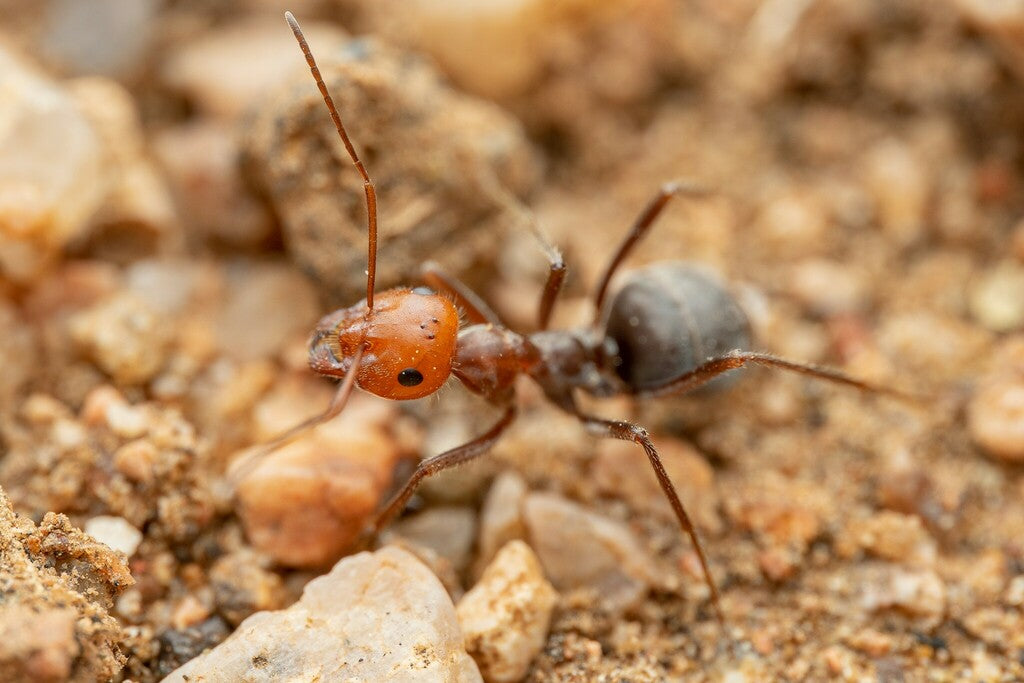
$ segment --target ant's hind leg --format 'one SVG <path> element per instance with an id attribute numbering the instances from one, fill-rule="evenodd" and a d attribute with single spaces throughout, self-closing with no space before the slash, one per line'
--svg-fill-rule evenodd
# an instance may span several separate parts
<path id="1" fill-rule="evenodd" d="M 717 358 L 710 359 L 694 369 L 667 381 L 660 386 L 640 392 L 641 396 L 656 397 L 685 393 L 696 389 L 725 372 L 752 364 L 761 365 L 803 374 L 819 379 L 849 386 L 866 392 L 879 393 L 910 402 L 918 402 L 923 398 L 885 386 L 876 385 L 856 379 L 838 370 L 810 364 L 794 362 L 765 353 L 735 350 Z"/>
<path id="2" fill-rule="evenodd" d="M 378 515 L 362 540 L 363 544 L 367 544 L 401 512 L 422 480 L 445 470 L 468 462 L 488 452 L 515 418 L 516 412 L 514 405 L 506 407 L 504 415 L 489 431 L 466 444 L 442 453 L 421 462 L 413 474 L 400 490 L 393 496 Z"/>
<path id="3" fill-rule="evenodd" d="M 628 422 L 607 420 L 574 412 L 579 420 L 593 433 L 598 436 L 634 442 L 642 447 L 665 495 L 668 499 L 683 530 L 690 538 L 698 556 L 706 582 L 710 590 L 711 598 L 718 620 L 724 624 L 724 617 L 721 609 L 719 592 L 712 576 L 704 549 L 696 529 L 676 491 L 646 430 L 639 426 Z"/>

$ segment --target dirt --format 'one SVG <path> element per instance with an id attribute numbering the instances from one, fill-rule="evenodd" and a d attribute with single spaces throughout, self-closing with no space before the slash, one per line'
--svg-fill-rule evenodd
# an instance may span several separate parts
<path id="1" fill-rule="evenodd" d="M 521 2 L 521 10 L 491 13 L 447 3 L 306 2 L 299 15 L 371 175 L 379 185 L 382 287 L 414 282 L 421 261 L 438 260 L 466 279 L 515 330 L 533 327 L 547 263 L 523 214 L 493 192 L 493 181 L 529 206 L 544 233 L 563 250 L 570 272 L 554 327 L 589 324 L 592 290 L 616 244 L 660 185 L 682 177 L 714 189 L 704 198 L 677 198 L 628 262 L 631 267 L 666 259 L 696 260 L 725 278 L 752 321 L 758 348 L 914 394 L 917 400 L 893 399 L 770 369 L 744 370 L 738 381 L 718 391 L 642 402 L 623 397 L 586 401 L 588 409 L 649 428 L 693 513 L 721 593 L 724 625 L 714 615 L 696 556 L 659 494 L 641 451 L 590 436 L 524 382 L 518 400 L 523 407 L 492 457 L 434 480 L 415 499 L 409 514 L 457 506 L 478 514 L 490 482 L 502 470 L 516 470 L 532 493 L 553 491 L 630 531 L 655 569 L 639 602 L 612 610 L 585 586 L 560 590 L 549 633 L 524 680 L 539 681 L 1024 681 L 1024 17 L 994 14 L 994 2 Z M 18 92 L 59 92 L 87 163 L 104 172 L 60 177 L 63 201 L 77 200 L 74 217 L 49 206 L 35 179 L 58 178 L 45 133 L 10 136 L 0 120 L 0 676 L 6 680 L 156 680 L 224 640 L 248 615 L 295 601 L 332 562 L 284 563 L 272 547 L 254 548 L 226 473 L 240 451 L 323 409 L 331 395 L 329 382 L 312 377 L 304 361 L 307 335 L 321 315 L 363 297 L 361 187 L 276 5 L 244 1 L 143 3 L 127 13 L 110 0 L 74 34 L 106 39 L 81 44 L 59 38 L 76 18 L 72 3 L 51 2 L 46 12 L 2 1 L 4 49 L 21 50 L 32 74 Z M 311 520 L 323 515 L 360 524 L 370 506 L 358 492 L 359 516 L 330 494 L 348 467 L 369 463 L 366 443 L 389 439 L 396 483 L 409 473 L 414 457 L 466 442 L 495 420 L 494 412 L 452 382 L 434 397 L 408 404 L 352 403 L 356 415 L 372 415 L 372 438 L 359 431 L 361 416 L 298 446 L 309 470 L 289 471 Z M 450 559 L 422 539 L 415 549 L 457 598 L 481 570 L 477 549 L 443 538 Z M 99 541 L 79 530 L 111 516 L 121 520 Z M 359 451 L 327 477 L 328 448 Z M 409 545 L 418 535 L 439 537 L 433 525 L 403 523 Z M 46 97 L 18 99 L 29 122 Z"/>

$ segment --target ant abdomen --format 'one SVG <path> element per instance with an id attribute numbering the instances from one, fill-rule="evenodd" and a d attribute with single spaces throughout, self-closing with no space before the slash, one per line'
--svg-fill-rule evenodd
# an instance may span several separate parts
<path id="1" fill-rule="evenodd" d="M 751 328 L 747 316 L 723 283 L 705 269 L 683 262 L 662 262 L 632 271 L 625 283 L 607 306 L 604 316 L 605 332 L 617 345 L 615 372 L 635 394 L 659 388 L 672 379 L 694 369 L 708 359 L 737 349 L 748 350 L 751 343 Z M 710 386 L 720 385 L 717 379 Z"/>

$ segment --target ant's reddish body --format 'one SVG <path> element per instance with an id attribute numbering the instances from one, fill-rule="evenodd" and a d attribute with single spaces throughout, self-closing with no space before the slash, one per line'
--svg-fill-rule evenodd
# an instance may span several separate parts
<path id="1" fill-rule="evenodd" d="M 400 400 L 420 398 L 436 392 L 453 373 L 467 388 L 504 411 L 493 428 L 466 444 L 423 461 L 378 515 L 371 530 L 374 535 L 400 513 L 422 479 L 487 453 L 517 415 L 514 388 L 517 377 L 524 374 L 536 381 L 551 401 L 576 417 L 595 435 L 635 442 L 642 447 L 680 524 L 693 543 L 720 619 L 719 597 L 700 539 L 645 429 L 629 422 L 604 419 L 582 413 L 574 396 L 577 389 L 600 397 L 623 393 L 639 396 L 660 396 L 694 390 L 727 371 L 752 363 L 795 371 L 867 390 L 898 393 L 869 385 L 838 372 L 741 349 L 750 345 L 749 323 L 740 308 L 720 284 L 684 263 L 665 263 L 638 270 L 606 306 L 609 285 L 620 264 L 651 227 L 669 200 L 677 194 L 701 194 L 701 189 L 680 183 L 666 184 L 644 210 L 606 268 L 594 295 L 595 318 L 591 327 L 560 331 L 546 330 L 566 270 L 558 251 L 545 244 L 551 268 L 539 306 L 539 331 L 525 336 L 509 330 L 473 291 L 432 264 L 424 267 L 423 279 L 442 294 L 426 288 L 397 288 L 375 294 L 377 219 L 375 187 L 352 144 L 296 20 L 289 12 L 285 16 L 302 50 L 345 147 L 363 181 L 368 215 L 367 299 L 321 318 L 310 341 L 309 362 L 314 372 L 343 379 L 327 411 L 281 434 L 245 460 L 244 468 L 302 432 L 340 414 L 355 385 L 381 397 Z M 459 330 L 458 304 L 470 324 Z"/>

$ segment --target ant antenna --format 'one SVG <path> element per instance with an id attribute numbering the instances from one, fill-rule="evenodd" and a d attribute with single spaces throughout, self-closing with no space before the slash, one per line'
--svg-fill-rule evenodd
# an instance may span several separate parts
<path id="1" fill-rule="evenodd" d="M 298 23 L 290 11 L 285 11 L 285 17 L 303 53 L 344 145 L 363 181 L 368 217 L 368 255 L 367 278 L 367 309 L 372 312 L 376 265 L 377 245 L 377 216 L 375 188 L 347 133 L 333 100 L 324 82 L 319 69 Z"/>

